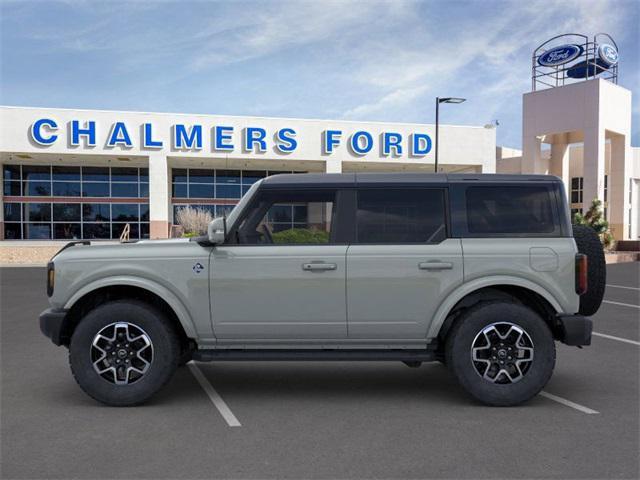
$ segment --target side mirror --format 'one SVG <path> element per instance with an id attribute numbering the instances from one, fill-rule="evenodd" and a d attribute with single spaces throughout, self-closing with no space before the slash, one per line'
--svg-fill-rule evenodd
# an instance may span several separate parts
<path id="1" fill-rule="evenodd" d="M 226 236 L 226 217 L 219 217 L 212 220 L 208 226 L 208 234 L 209 242 L 213 244 L 219 245 L 224 243 Z"/>

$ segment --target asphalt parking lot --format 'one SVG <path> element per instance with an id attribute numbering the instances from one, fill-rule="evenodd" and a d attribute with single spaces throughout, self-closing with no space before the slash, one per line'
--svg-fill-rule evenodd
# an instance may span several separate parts
<path id="1" fill-rule="evenodd" d="M 77 387 L 68 369 L 66 349 L 56 347 L 40 333 L 36 317 L 48 305 L 44 291 L 44 268 L 0 268 L 1 403 L 0 408 L 2 478 L 634 478 L 640 476 L 640 263 L 609 265 L 606 302 L 594 319 L 593 345 L 581 350 L 559 344 L 556 370 L 543 395 L 517 408 L 488 408 L 471 401 L 440 364 L 426 364 L 415 370 L 398 363 L 215 363 L 180 368 L 170 384 L 145 407 L 111 409 L 94 402 Z M 221 400 L 229 409 L 221 415 Z M 240 426 L 230 426 L 234 417 Z"/>

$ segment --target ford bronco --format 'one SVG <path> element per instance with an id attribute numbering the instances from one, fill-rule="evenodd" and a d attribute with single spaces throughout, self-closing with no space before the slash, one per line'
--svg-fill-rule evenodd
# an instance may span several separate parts
<path id="1" fill-rule="evenodd" d="M 590 345 L 592 324 L 588 317 L 598 311 L 605 288 L 604 254 L 598 236 L 589 228 L 572 226 L 563 183 L 557 177 L 537 175 L 367 174 L 280 174 L 255 183 L 227 217 L 214 219 L 203 238 L 148 240 L 112 245 L 81 241 L 68 244 L 50 260 L 47 270 L 47 290 L 51 307 L 40 315 L 40 330 L 56 344 L 68 347 L 71 370 L 80 387 L 91 397 L 112 406 L 141 404 L 167 383 L 178 366 L 189 361 L 278 360 L 400 361 L 414 368 L 427 361 L 442 361 L 469 394 L 487 405 L 506 406 L 519 404 L 535 396 L 550 379 L 556 360 L 555 340 L 573 346 Z"/>

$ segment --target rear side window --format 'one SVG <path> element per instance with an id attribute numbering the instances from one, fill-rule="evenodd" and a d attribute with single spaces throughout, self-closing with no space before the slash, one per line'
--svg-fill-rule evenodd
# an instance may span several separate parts
<path id="1" fill-rule="evenodd" d="M 480 186 L 466 188 L 467 229 L 470 234 L 552 234 L 557 232 L 559 227 L 555 221 L 549 189 L 543 186 Z"/>
<path id="2" fill-rule="evenodd" d="M 446 238 L 446 223 L 444 193 L 444 189 L 362 189 L 357 192 L 356 237 L 358 243 L 373 244 L 387 243 L 391 244 L 412 243 L 438 243 Z"/>

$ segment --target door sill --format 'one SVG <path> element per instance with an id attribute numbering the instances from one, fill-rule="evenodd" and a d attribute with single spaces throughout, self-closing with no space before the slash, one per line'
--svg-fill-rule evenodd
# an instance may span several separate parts
<path id="1" fill-rule="evenodd" d="M 195 361 L 321 361 L 398 361 L 409 362 L 413 361 L 426 362 L 438 360 L 435 348 L 424 348 L 421 349 L 290 349 L 200 349 L 192 353 Z"/>

